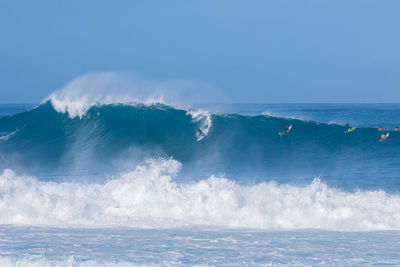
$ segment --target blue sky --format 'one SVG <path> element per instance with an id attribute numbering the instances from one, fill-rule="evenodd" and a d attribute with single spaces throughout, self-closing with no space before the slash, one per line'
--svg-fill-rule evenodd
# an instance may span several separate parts
<path id="1" fill-rule="evenodd" d="M 0 0 L 0 103 L 38 103 L 53 91 L 61 88 L 74 78 L 91 72 L 121 70 L 133 71 L 155 82 L 178 79 L 190 79 L 202 81 L 220 89 L 225 95 L 228 102 L 261 102 L 265 103 L 288 102 L 400 102 L 400 0 L 360 0 L 260 1 L 189 0 L 173 1 L 130 1 L 126 0 L 114 1 L 57 1 L 11 1 Z"/>

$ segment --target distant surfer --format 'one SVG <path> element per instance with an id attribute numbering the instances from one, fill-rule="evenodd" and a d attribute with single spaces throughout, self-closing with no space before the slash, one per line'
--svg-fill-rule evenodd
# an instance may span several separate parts
<path id="1" fill-rule="evenodd" d="M 378 131 L 383 131 L 383 127 L 381 126 L 379 126 Z"/>
<path id="2" fill-rule="evenodd" d="M 394 131 L 400 131 L 399 127 L 397 125 L 394 129 Z"/>
<path id="3" fill-rule="evenodd" d="M 200 128 L 197 128 L 196 130 L 197 140 L 195 141 L 199 141 L 205 138 L 206 135 L 204 133 Z"/>
<path id="4" fill-rule="evenodd" d="M 354 127 L 350 125 L 348 126 L 349 128 L 343 133 L 347 133 L 345 134 L 352 132 L 357 128 L 355 127 Z"/>
<path id="5" fill-rule="evenodd" d="M 383 133 L 382 132 L 381 137 L 379 141 L 380 142 L 384 141 L 385 140 L 389 137 L 389 133 L 385 134 Z"/>
<path id="6" fill-rule="evenodd" d="M 291 131 L 292 127 L 292 125 L 288 125 L 290 126 L 285 126 L 285 130 L 282 132 L 277 133 L 281 136 L 282 136 L 287 133 Z"/>

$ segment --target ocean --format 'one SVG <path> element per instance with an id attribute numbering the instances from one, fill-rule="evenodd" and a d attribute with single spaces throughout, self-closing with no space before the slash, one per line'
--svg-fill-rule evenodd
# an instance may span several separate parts
<path id="1" fill-rule="evenodd" d="M 37 105 L 0 104 L 0 266 L 7 266 L 309 266 L 400 266 L 400 132 L 394 130 L 400 123 L 400 104 L 206 104 L 187 107 L 157 103 L 120 102 L 87 104 L 67 102 L 50 97 Z M 198 127 L 206 136 L 202 141 L 195 141 Z M 347 124 L 357 128 L 346 134 Z M 389 133 L 388 138 L 380 141 L 381 133 Z M 279 136 L 290 124 L 292 130 Z"/>

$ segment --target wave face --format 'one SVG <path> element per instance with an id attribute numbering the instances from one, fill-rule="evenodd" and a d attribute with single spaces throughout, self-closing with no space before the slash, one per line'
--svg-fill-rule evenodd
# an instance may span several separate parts
<path id="1" fill-rule="evenodd" d="M 346 127 L 338 125 L 274 117 L 265 115 L 247 116 L 236 114 L 210 114 L 203 112 L 180 109 L 160 104 L 144 105 L 140 104 L 132 105 L 116 104 L 93 106 L 80 117 L 72 117 L 67 113 L 57 112 L 49 101 L 34 109 L 12 116 L 0 117 L 0 169 L 11 168 L 33 174 L 53 174 L 61 173 L 94 174 L 115 173 L 115 171 L 128 171 L 147 158 L 172 157 L 184 165 L 182 174 L 205 178 L 214 173 L 224 173 L 230 176 L 256 180 L 260 177 L 267 177 L 285 181 L 303 176 L 310 182 L 311 177 L 321 176 L 336 186 L 346 186 L 352 182 L 351 188 L 376 189 L 376 181 L 380 178 L 379 188 L 388 189 L 398 188 L 396 182 L 397 164 L 399 160 L 400 134 L 394 131 L 385 142 L 378 142 L 379 134 L 375 128 L 360 128 L 350 134 L 344 134 Z M 196 143 L 196 127 L 201 128 L 208 136 L 201 141 Z M 280 137 L 277 133 L 284 129 L 286 125 L 293 125 L 292 132 Z"/>

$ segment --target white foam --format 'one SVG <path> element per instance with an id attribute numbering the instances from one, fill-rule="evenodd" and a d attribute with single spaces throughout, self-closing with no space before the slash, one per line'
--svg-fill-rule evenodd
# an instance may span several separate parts
<path id="1" fill-rule="evenodd" d="M 209 112 L 202 110 L 188 110 L 186 114 L 191 116 L 193 121 L 198 123 L 199 121 L 200 123 L 200 128 L 206 136 L 208 133 L 212 126 L 212 122 L 211 115 Z"/>
<path id="2" fill-rule="evenodd" d="M 15 135 L 18 131 L 19 130 L 16 130 L 12 132 L 4 132 L 0 133 L 0 143 L 4 142 L 8 140 Z"/>
<path id="3" fill-rule="evenodd" d="M 213 102 L 219 100 L 217 89 L 201 81 L 185 80 L 173 80 L 161 82 L 153 82 L 145 80 L 132 73 L 117 71 L 91 73 L 80 77 L 67 84 L 63 89 L 56 91 L 42 102 L 50 101 L 57 112 L 67 113 L 72 118 L 78 117 L 82 118 L 91 107 L 96 105 L 119 104 L 123 104 L 134 105 L 138 103 L 148 105 L 152 105 L 158 103 L 181 107 L 191 106 L 195 103 L 202 102 Z"/>
<path id="4" fill-rule="evenodd" d="M 310 120 L 305 119 L 302 117 L 293 115 L 289 115 L 285 116 L 275 113 L 269 111 L 265 111 L 260 114 L 264 116 L 280 118 L 290 120 L 298 120 L 306 122 L 312 121 Z"/>
<path id="5" fill-rule="evenodd" d="M 56 111 L 63 113 L 68 113 L 70 118 L 78 117 L 82 118 L 91 107 L 97 105 L 103 105 L 119 103 L 130 104 L 141 103 L 150 105 L 157 103 L 164 103 L 162 94 L 156 92 L 156 85 L 142 81 L 134 81 L 122 72 L 102 72 L 98 73 L 93 73 L 85 75 L 74 80 L 67 84 L 63 89 L 53 92 L 44 102 L 50 100 Z"/>
<path id="6" fill-rule="evenodd" d="M 122 226 L 144 228 L 167 228 L 199 226 L 226 227 L 262 229 L 303 229 L 307 228 L 331 230 L 355 231 L 376 230 L 400 230 L 400 195 L 389 195 L 382 191 L 371 191 L 343 192 L 330 188 L 317 179 L 307 186 L 302 187 L 286 185 L 279 185 L 273 182 L 244 186 L 222 177 L 214 177 L 194 183 L 180 184 L 173 182 L 173 178 L 180 169 L 180 163 L 172 159 L 164 160 L 148 160 L 146 165 L 140 166 L 134 171 L 122 175 L 103 184 L 89 184 L 42 182 L 32 178 L 17 176 L 12 170 L 5 170 L 0 176 L 0 224 L 69 227 L 91 227 Z"/>
<path id="7" fill-rule="evenodd" d="M 38 255 L 32 255 L 19 258 L 16 258 L 4 256 L 0 256 L 0 266 L 21 267 L 52 267 L 56 266 L 63 267 L 61 266 L 70 267 L 95 267 L 99 266 L 106 267 L 131 267 L 135 266 L 139 267 L 158 266 L 176 266 L 176 264 L 163 262 L 159 264 L 136 264 L 131 262 L 115 261 L 109 261 L 87 260 L 86 259 L 82 260 L 71 256 L 67 258 L 63 259 L 53 259 Z"/>

